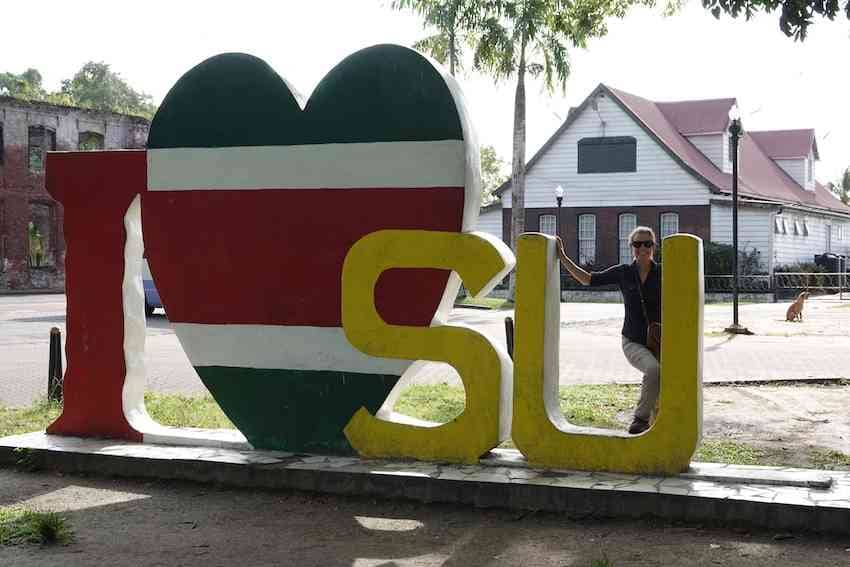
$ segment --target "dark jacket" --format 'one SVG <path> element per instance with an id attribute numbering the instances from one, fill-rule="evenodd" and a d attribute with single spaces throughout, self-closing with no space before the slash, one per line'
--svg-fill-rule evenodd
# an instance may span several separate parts
<path id="1" fill-rule="evenodd" d="M 640 282 L 637 263 L 615 265 L 603 271 L 591 273 L 591 286 L 609 285 L 614 284 L 618 285 L 623 296 L 625 309 L 625 318 L 621 334 L 634 342 L 646 345 L 646 337 L 647 323 L 641 303 L 641 292 L 638 287 L 640 284 L 649 320 L 661 323 L 661 267 L 653 261 L 645 282 L 641 286 Z"/>

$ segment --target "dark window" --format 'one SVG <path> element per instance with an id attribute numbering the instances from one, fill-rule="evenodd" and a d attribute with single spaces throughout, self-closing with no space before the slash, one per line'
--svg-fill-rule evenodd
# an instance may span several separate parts
<path id="1" fill-rule="evenodd" d="M 36 171 L 41 171 L 44 167 L 44 159 L 47 151 L 54 151 L 56 138 L 55 131 L 41 126 L 31 126 L 28 131 L 29 137 L 29 169 Z"/>
<path id="2" fill-rule="evenodd" d="M 636 171 L 636 139 L 632 137 L 600 137 L 596 138 L 584 138 L 578 141 L 578 161 L 577 170 L 578 174 L 587 173 L 599 173 L 632 172 Z"/>
<path id="3" fill-rule="evenodd" d="M 94 132 L 87 132 L 89 131 L 79 133 L 79 140 L 78 144 L 79 150 L 83 151 L 100 150 L 104 149 L 104 135 Z"/>
<path id="4" fill-rule="evenodd" d="M 3 163 L 4 157 L 4 143 L 3 130 L 3 126 L 4 125 L 0 124 L 0 165 L 4 164 Z"/>

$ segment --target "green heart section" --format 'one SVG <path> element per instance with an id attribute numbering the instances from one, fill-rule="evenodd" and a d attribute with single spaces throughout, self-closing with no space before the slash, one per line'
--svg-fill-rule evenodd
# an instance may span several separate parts
<path id="1" fill-rule="evenodd" d="M 363 405 L 374 415 L 398 380 L 398 376 L 347 372 L 259 369 L 213 366 L 195 367 L 202 380 L 229 418 L 255 448 L 298 452 L 335 453 L 352 454 L 353 450 L 344 435 L 343 430 L 354 413 Z"/>
<path id="2" fill-rule="evenodd" d="M 148 148 L 169 148 L 295 145 L 334 143 L 463 140 L 463 130 L 453 96 L 440 72 L 422 55 L 411 49 L 394 45 L 378 45 L 353 53 L 330 71 L 316 87 L 302 112 L 299 98 L 276 72 L 262 60 L 246 54 L 234 53 L 221 54 L 204 61 L 189 71 L 178 81 L 165 98 L 151 125 Z"/>

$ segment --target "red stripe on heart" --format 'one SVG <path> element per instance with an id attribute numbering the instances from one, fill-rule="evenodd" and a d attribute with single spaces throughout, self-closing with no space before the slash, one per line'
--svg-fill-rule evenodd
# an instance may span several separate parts
<path id="1" fill-rule="evenodd" d="M 347 251 L 358 239 L 381 228 L 461 231 L 464 199 L 463 187 L 446 188 L 237 190 L 150 192 L 143 193 L 142 210 L 146 254 L 157 286 L 171 321 L 210 324 L 253 324 L 340 327 L 341 269 Z M 390 270 L 381 277 L 376 288 L 376 305 L 388 323 L 408 325 L 429 325 L 443 293 L 449 272 L 442 270 Z"/>

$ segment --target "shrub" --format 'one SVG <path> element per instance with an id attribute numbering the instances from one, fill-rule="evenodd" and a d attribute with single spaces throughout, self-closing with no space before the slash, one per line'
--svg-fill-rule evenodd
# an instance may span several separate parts
<path id="1" fill-rule="evenodd" d="M 704 245 L 704 273 L 710 275 L 728 275 L 734 272 L 734 248 L 730 245 L 707 241 Z M 754 248 L 749 250 L 745 247 L 738 250 L 739 262 L 739 275 L 753 275 L 764 273 L 760 268 L 760 252 Z"/>

